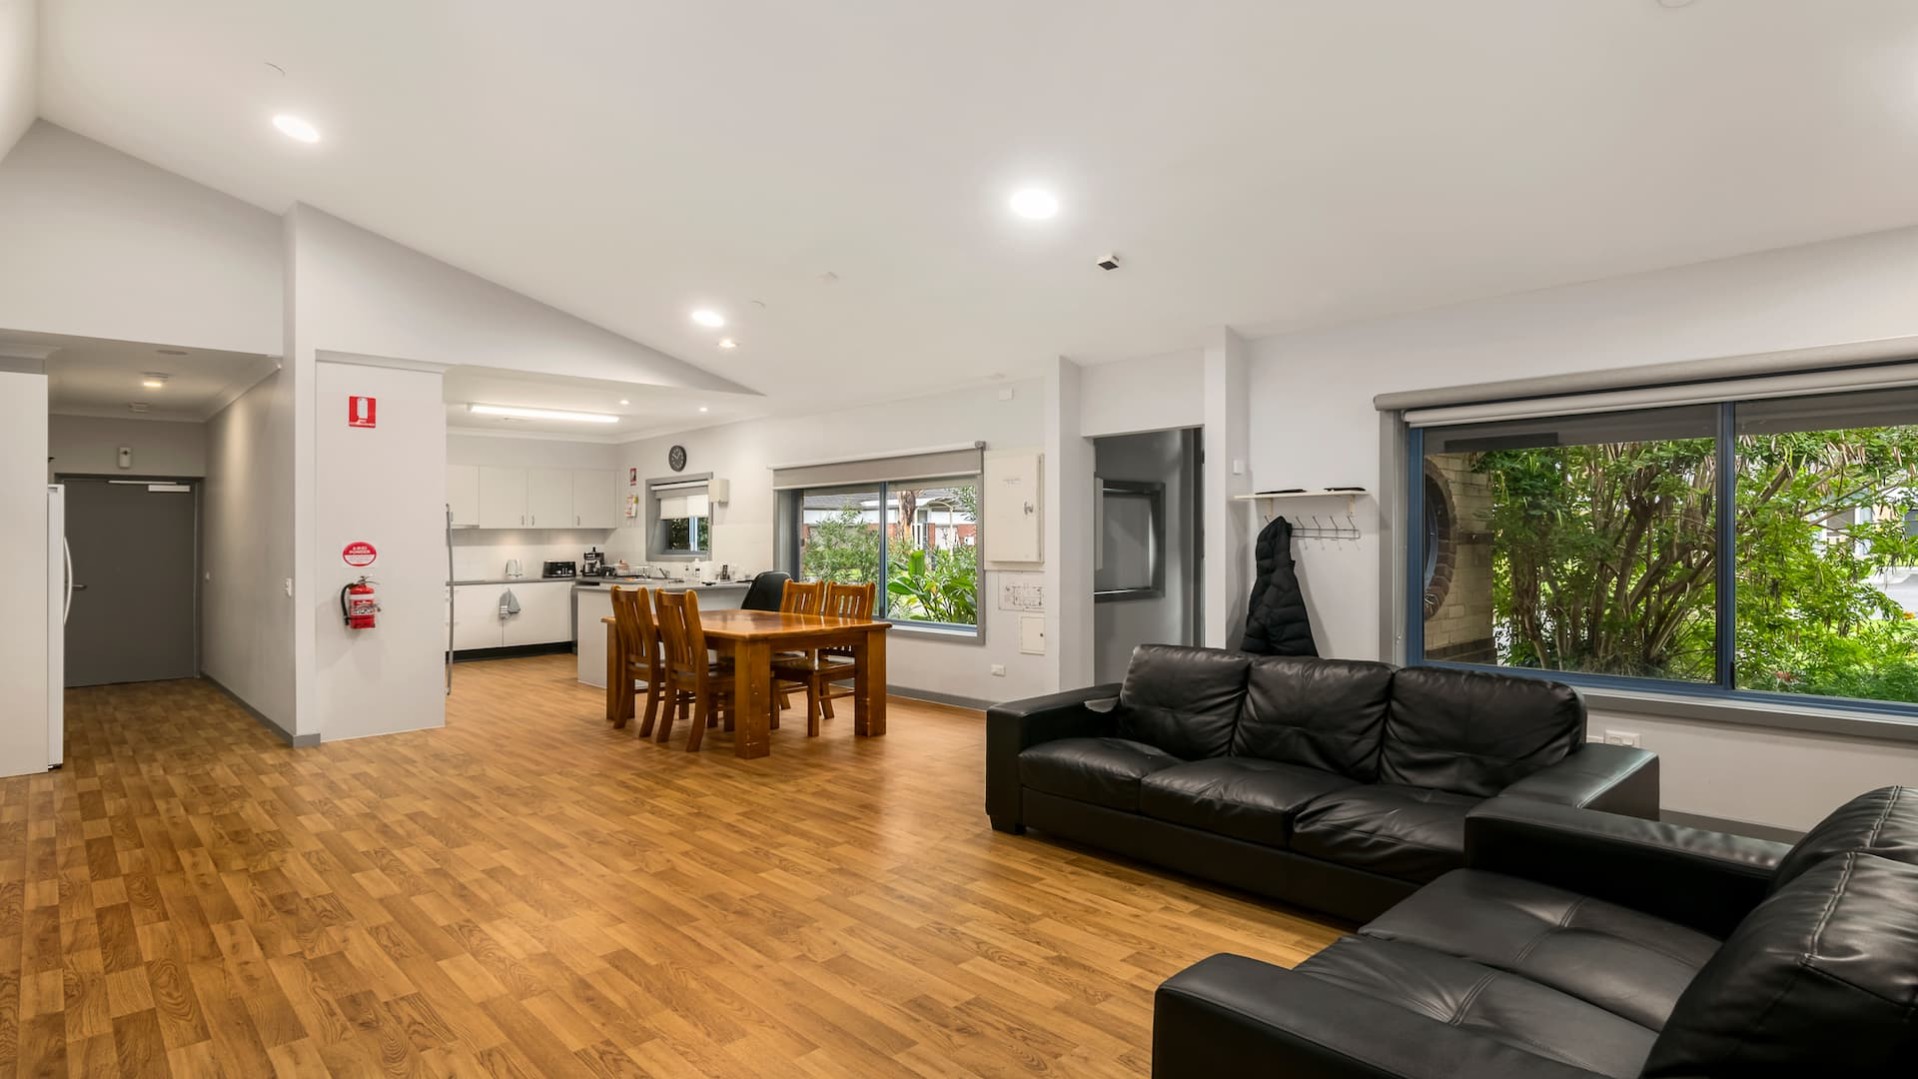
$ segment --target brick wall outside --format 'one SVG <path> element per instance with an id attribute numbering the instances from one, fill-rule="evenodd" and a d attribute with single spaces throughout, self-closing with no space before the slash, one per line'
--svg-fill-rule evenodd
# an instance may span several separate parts
<path id="1" fill-rule="evenodd" d="M 1492 545 L 1485 526 L 1492 504 L 1489 480 L 1471 470 L 1472 454 L 1444 454 L 1426 458 L 1426 478 L 1436 481 L 1450 508 L 1450 519 L 1439 544 L 1437 562 L 1426 605 L 1427 615 L 1424 627 L 1424 650 L 1427 658 L 1474 662 L 1497 662 L 1493 632 L 1492 577 Z M 1436 611 L 1430 607 L 1430 594 L 1441 593 Z"/>

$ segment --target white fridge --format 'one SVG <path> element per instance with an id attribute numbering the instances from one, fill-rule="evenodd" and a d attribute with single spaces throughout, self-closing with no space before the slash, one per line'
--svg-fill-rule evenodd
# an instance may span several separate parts
<path id="1" fill-rule="evenodd" d="M 73 586 L 71 558 L 65 535 L 65 485 L 48 486 L 48 516 L 47 616 L 49 770 L 58 769 L 63 763 L 64 743 L 65 623 L 70 612 Z"/>

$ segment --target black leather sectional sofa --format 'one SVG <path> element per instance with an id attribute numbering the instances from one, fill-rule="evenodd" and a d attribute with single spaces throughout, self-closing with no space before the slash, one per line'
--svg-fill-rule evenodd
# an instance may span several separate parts
<path id="1" fill-rule="evenodd" d="M 1017 833 L 1029 828 L 1356 921 L 1372 917 L 1464 862 L 1466 815 L 1487 798 L 1503 795 L 1653 818 L 1658 814 L 1657 758 L 1641 749 L 1586 743 L 1584 707 L 1571 687 L 1542 680 L 1436 668 L 1397 668 L 1381 663 L 1244 654 L 1173 646 L 1138 648 L 1124 682 L 1002 705 L 988 711 L 986 807 L 994 829 Z"/>
<path id="2" fill-rule="evenodd" d="M 1918 1075 L 1918 790 L 1886 787 L 1848 802 L 1792 846 L 1522 799 L 1497 797 L 1466 816 L 1468 867 L 1442 876 L 1376 920 L 1291 970 L 1232 955 L 1213 956 L 1170 978 L 1156 994 L 1152 1074 L 1158 1079 L 1227 1079 L 1244 1075 L 1307 1079 L 1627 1079 L 1888 1079 Z"/>

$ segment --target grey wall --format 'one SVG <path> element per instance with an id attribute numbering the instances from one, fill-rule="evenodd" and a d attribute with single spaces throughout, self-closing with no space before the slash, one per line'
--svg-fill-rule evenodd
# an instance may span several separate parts
<path id="1" fill-rule="evenodd" d="M 1096 474 L 1103 480 L 1124 480 L 1165 484 L 1166 548 L 1166 588 L 1163 597 L 1102 602 L 1094 605 L 1095 681 L 1115 681 L 1122 678 L 1134 646 L 1146 643 L 1189 643 L 1186 615 L 1188 560 L 1192 552 L 1192 538 L 1183 526 L 1190 518 L 1192 492 L 1187 481 L 1181 431 L 1158 432 L 1093 439 Z"/>
<path id="2" fill-rule="evenodd" d="M 125 475 L 171 477 L 204 477 L 207 463 L 207 425 L 203 423 L 54 415 L 49 420 L 49 473 L 110 475 L 123 474 L 118 465 L 118 449 L 124 446 L 133 450 L 133 464 Z"/>

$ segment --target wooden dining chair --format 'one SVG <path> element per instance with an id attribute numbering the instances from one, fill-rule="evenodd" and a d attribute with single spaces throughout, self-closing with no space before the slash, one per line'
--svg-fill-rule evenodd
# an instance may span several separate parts
<path id="1" fill-rule="evenodd" d="M 856 685 L 838 685 L 853 679 L 857 670 L 852 647 L 834 646 L 821 650 L 816 664 L 820 711 L 824 719 L 834 718 L 832 703 L 834 699 L 852 696 L 856 691 Z M 823 616 L 864 621 L 871 620 L 876 603 L 876 582 L 861 584 L 832 584 L 827 590 L 820 612 Z"/>
<path id="2" fill-rule="evenodd" d="M 833 697 L 850 695 L 852 688 L 834 693 L 833 684 L 854 677 L 855 669 L 852 651 L 849 647 L 834 647 L 803 653 L 792 653 L 776 658 L 773 671 L 774 681 L 805 686 L 808 736 L 817 736 L 822 718 L 832 718 L 830 701 Z M 858 584 L 827 583 L 817 613 L 823 616 L 869 620 L 876 598 L 876 583 Z"/>
<path id="3" fill-rule="evenodd" d="M 660 650 L 660 641 L 651 594 L 646 588 L 631 589 L 613 585 L 610 590 L 618 649 L 625 658 L 626 684 L 620 687 L 630 703 L 642 685 L 646 694 L 646 704 L 638 736 L 647 737 L 652 735 L 666 686 Z M 616 728 L 625 728 L 631 708 L 630 704 L 620 709 L 614 724 Z"/>
<path id="4" fill-rule="evenodd" d="M 697 596 L 693 591 L 673 592 L 657 591 L 658 624 L 663 656 L 663 676 L 669 689 L 667 709 L 656 740 L 663 744 L 669 740 L 672 726 L 683 711 L 689 708 L 691 724 L 686 750 L 697 751 L 707 727 L 716 723 L 721 707 L 731 707 L 732 662 L 729 658 L 716 663 L 711 660 L 700 620 Z"/>
<path id="5" fill-rule="evenodd" d="M 791 670 L 810 666 L 813 655 L 809 652 L 788 652 L 775 653 L 773 670 L 774 684 L 772 725 L 777 728 L 780 711 L 791 706 L 790 686 L 794 684 L 809 684 L 797 676 L 780 678 L 782 662 Z M 826 585 L 825 581 L 805 582 L 788 580 L 784 584 L 778 610 L 781 614 L 817 614 L 824 599 Z M 817 735 L 817 700 L 809 691 L 807 699 L 807 722 L 809 735 Z"/>

